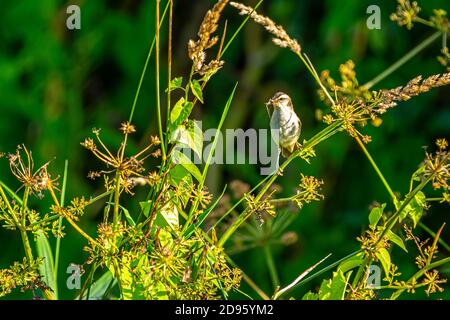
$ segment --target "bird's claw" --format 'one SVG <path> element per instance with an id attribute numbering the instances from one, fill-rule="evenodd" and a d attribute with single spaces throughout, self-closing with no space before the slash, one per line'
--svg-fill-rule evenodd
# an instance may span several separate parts
<path id="1" fill-rule="evenodd" d="M 277 172 L 278 177 L 279 176 L 283 176 L 283 169 L 280 167 Z"/>

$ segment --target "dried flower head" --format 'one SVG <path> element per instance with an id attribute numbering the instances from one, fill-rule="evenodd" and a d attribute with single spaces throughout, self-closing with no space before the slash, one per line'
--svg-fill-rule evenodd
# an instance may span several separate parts
<path id="1" fill-rule="evenodd" d="M 17 147 L 16 152 L 8 155 L 8 158 L 11 172 L 24 186 L 30 188 L 30 191 L 39 193 L 44 190 L 47 190 L 50 186 L 54 186 L 58 178 L 52 180 L 47 170 L 49 162 L 46 163 L 39 168 L 35 171 L 34 167 L 34 163 L 31 151 L 30 151 L 23 145 Z M 25 155 L 25 158 L 22 157 L 22 151 Z"/>
<path id="2" fill-rule="evenodd" d="M 131 189 L 138 184 L 134 178 L 142 178 L 145 170 L 143 166 L 145 159 L 150 156 L 159 156 L 160 152 L 159 149 L 150 154 L 147 153 L 151 148 L 160 144 L 160 140 L 157 138 L 152 136 L 150 140 L 150 144 L 145 147 L 135 155 L 128 157 L 125 156 L 126 141 L 127 141 L 126 137 L 115 154 L 109 150 L 103 142 L 100 136 L 100 130 L 94 128 L 92 131 L 96 137 L 98 143 L 101 148 L 101 150 L 92 138 L 87 138 L 80 144 L 90 151 L 100 160 L 105 163 L 108 167 L 112 167 L 114 170 L 91 171 L 88 175 L 89 178 L 94 179 L 101 175 L 105 176 L 110 173 L 115 172 L 119 173 L 121 186 L 126 192 L 131 194 Z M 136 131 L 134 126 L 127 122 L 123 122 L 120 129 L 125 135 L 127 135 Z M 109 180 L 105 178 L 107 189 L 110 187 Z"/>
<path id="3" fill-rule="evenodd" d="M 406 101 L 419 94 L 427 92 L 433 88 L 444 86 L 450 84 L 450 73 L 446 73 L 441 75 L 433 75 L 423 80 L 421 76 L 416 77 L 408 82 L 407 85 L 398 87 L 394 89 L 388 90 L 383 90 L 380 92 L 381 94 L 380 102 L 376 108 L 376 112 L 380 114 L 384 113 L 388 109 L 396 105 L 396 102 L 401 101 Z"/>
<path id="4" fill-rule="evenodd" d="M 188 53 L 189 57 L 193 62 L 195 71 L 204 74 L 213 68 L 220 68 L 223 64 L 223 62 L 214 60 L 205 67 L 206 55 L 206 50 L 214 46 L 219 40 L 218 36 L 211 37 L 218 30 L 218 23 L 222 12 L 229 0 L 219 0 L 212 9 L 208 10 L 200 26 L 198 33 L 199 40 L 195 41 L 191 39 L 188 43 Z"/>
<path id="5" fill-rule="evenodd" d="M 260 15 L 252 8 L 236 2 L 231 2 L 230 5 L 241 11 L 240 12 L 239 15 L 247 15 L 258 24 L 262 25 L 268 32 L 274 35 L 273 42 L 278 46 L 284 48 L 288 48 L 298 55 L 302 54 L 301 53 L 301 48 L 298 42 L 294 39 L 289 36 L 282 26 L 277 25 L 274 21 L 267 17 Z"/>
<path id="6" fill-rule="evenodd" d="M 126 135 L 136 132 L 135 126 L 130 124 L 129 122 L 125 122 L 121 124 L 120 131 L 121 131 Z"/>

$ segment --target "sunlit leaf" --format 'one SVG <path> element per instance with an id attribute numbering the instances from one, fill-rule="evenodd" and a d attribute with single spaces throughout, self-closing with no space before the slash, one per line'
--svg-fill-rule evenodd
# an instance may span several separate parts
<path id="1" fill-rule="evenodd" d="M 385 272 L 385 274 L 389 274 L 390 269 L 391 265 L 391 258 L 389 252 L 384 248 L 380 248 L 376 254 L 377 258 L 379 259 L 382 265 Z"/>
<path id="2" fill-rule="evenodd" d="M 202 103 L 204 103 L 203 99 L 203 95 L 201 86 L 199 82 L 195 79 L 191 81 L 190 86 L 193 93 L 196 98 Z"/>

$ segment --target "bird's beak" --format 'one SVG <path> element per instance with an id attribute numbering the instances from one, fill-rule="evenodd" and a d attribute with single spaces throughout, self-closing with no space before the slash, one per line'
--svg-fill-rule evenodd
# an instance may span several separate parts
<path id="1" fill-rule="evenodd" d="M 272 97 L 266 104 L 267 107 L 273 107 L 274 100 Z"/>

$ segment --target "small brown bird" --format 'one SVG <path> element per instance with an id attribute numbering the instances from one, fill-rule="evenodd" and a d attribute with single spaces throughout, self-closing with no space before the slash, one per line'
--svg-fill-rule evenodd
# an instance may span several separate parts
<path id="1" fill-rule="evenodd" d="M 279 147 L 284 158 L 285 157 L 289 157 L 293 151 L 299 147 L 298 140 L 300 136 L 302 123 L 295 112 L 291 98 L 286 94 L 282 92 L 277 92 L 268 102 L 266 105 L 269 113 L 272 137 Z"/>

